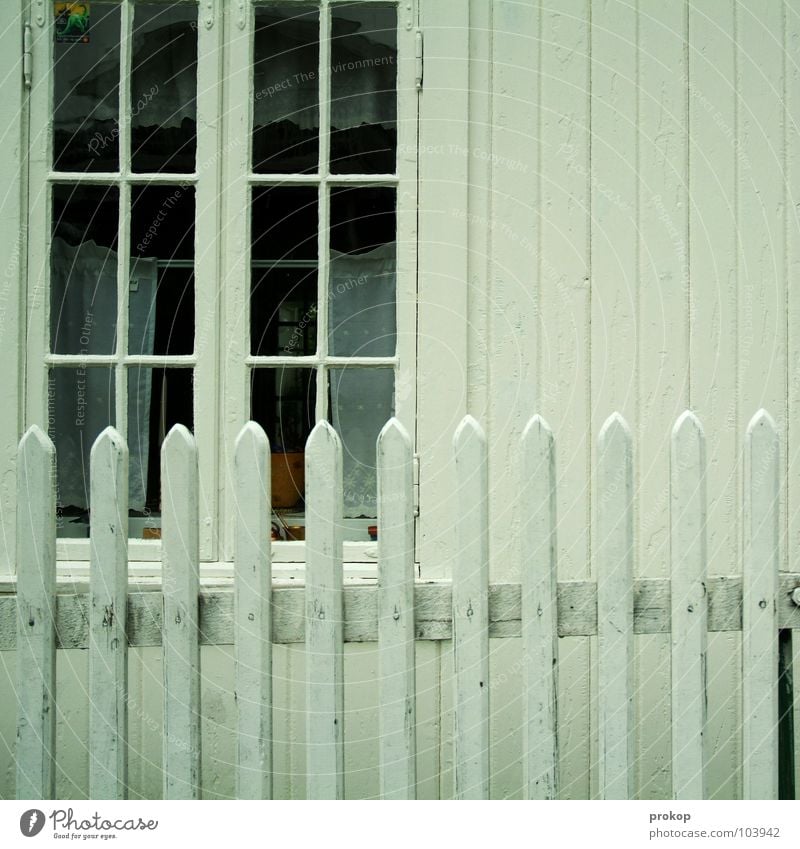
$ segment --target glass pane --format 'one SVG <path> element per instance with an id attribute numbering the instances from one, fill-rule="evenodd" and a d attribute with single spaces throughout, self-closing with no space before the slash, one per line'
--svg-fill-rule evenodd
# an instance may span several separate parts
<path id="1" fill-rule="evenodd" d="M 80 171 L 117 171 L 119 166 L 120 5 L 105 3 L 78 4 L 56 2 L 55 7 L 56 15 L 54 52 L 53 161 L 55 170 Z"/>
<path id="2" fill-rule="evenodd" d="M 194 260 L 195 192 L 193 187 L 152 185 L 132 187 L 131 232 L 131 255 L 137 257 L 156 257 L 162 261 L 178 259 Z"/>
<path id="3" fill-rule="evenodd" d="M 160 512 L 161 483 L 160 476 L 160 449 L 167 433 L 177 422 L 193 429 L 193 371 L 189 369 L 136 367 L 128 370 L 128 443 L 130 455 L 129 488 L 129 508 L 132 516 L 144 519 L 157 517 Z M 130 537 L 142 538 L 144 527 L 159 527 L 161 522 L 133 522 L 129 529 Z"/>
<path id="4" fill-rule="evenodd" d="M 272 507 L 281 514 L 302 514 L 304 493 L 304 457 L 305 443 L 315 423 L 316 375 L 313 369 L 282 368 L 278 369 L 254 369 L 251 376 L 251 418 L 263 427 L 269 438 L 272 451 Z M 285 539 L 298 539 L 301 535 L 295 530 L 289 532 L 292 522 L 278 516 L 277 537 Z"/>
<path id="5" fill-rule="evenodd" d="M 253 191 L 252 215 L 251 346 L 253 355 L 308 355 L 316 352 L 318 195 L 316 188 L 308 187 L 297 188 L 269 187 Z"/>
<path id="6" fill-rule="evenodd" d="M 351 367 L 330 370 L 330 400 L 331 422 L 341 437 L 343 445 L 344 518 L 377 518 L 376 440 L 381 429 L 394 413 L 394 372 L 390 369 L 368 369 Z"/>
<path id="7" fill-rule="evenodd" d="M 118 190 L 112 187 L 55 185 L 53 189 L 53 239 L 51 248 L 50 313 L 50 333 L 51 351 L 55 353 L 88 355 L 113 354 L 115 350 L 117 318 L 117 228 L 119 205 Z"/>
<path id="8" fill-rule="evenodd" d="M 330 146 L 331 172 L 336 173 L 391 173 L 395 172 L 397 127 L 397 21 L 395 8 L 353 3 L 332 6 L 331 74 L 331 127 Z"/>
<path id="9" fill-rule="evenodd" d="M 131 110 L 132 170 L 136 172 L 193 172 L 195 165 L 196 141 L 197 52 L 197 7 L 192 4 L 136 4 L 133 31 L 131 86 Z"/>
<path id="10" fill-rule="evenodd" d="M 394 356 L 396 349 L 396 295 L 395 190 L 388 188 L 334 189 L 331 194 L 331 242 L 329 296 L 329 349 L 332 356 Z"/>
<path id="11" fill-rule="evenodd" d="M 256 8 L 254 47 L 253 170 L 258 173 L 302 173 L 315 172 L 318 166 L 319 102 L 319 13 L 316 9 L 285 5 L 276 5 Z"/>
<path id="12" fill-rule="evenodd" d="M 59 536 L 87 536 L 90 489 L 90 453 L 92 445 L 102 430 L 115 422 L 114 411 L 115 397 L 113 369 L 106 367 L 81 367 L 61 367 L 50 369 L 48 379 L 48 431 L 57 451 L 57 507 Z"/>

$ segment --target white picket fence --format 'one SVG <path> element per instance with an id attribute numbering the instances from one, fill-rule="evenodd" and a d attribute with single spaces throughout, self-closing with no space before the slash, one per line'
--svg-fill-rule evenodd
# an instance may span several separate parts
<path id="1" fill-rule="evenodd" d="M 741 577 L 706 577 L 705 435 L 697 418 L 687 411 L 676 423 L 671 436 L 671 581 L 633 579 L 632 434 L 616 413 L 605 423 L 598 442 L 596 582 L 556 582 L 556 461 L 553 435 L 541 417 L 532 418 L 521 439 L 524 566 L 521 584 L 489 584 L 487 442 L 478 422 L 467 416 L 453 437 L 459 508 L 452 582 L 415 583 L 411 439 L 396 419 L 386 424 L 377 443 L 379 524 L 377 586 L 342 587 L 342 443 L 328 423 L 317 424 L 306 446 L 306 586 L 272 588 L 270 529 L 270 448 L 263 430 L 251 421 L 242 430 L 235 445 L 236 527 L 235 589 L 201 590 L 199 577 L 197 449 L 192 434 L 180 425 L 171 430 L 162 448 L 163 593 L 128 591 L 127 531 L 128 451 L 112 427 L 101 433 L 91 452 L 91 564 L 88 596 L 56 593 L 55 450 L 44 432 L 33 426 L 20 441 L 18 463 L 18 575 L 16 596 L 0 597 L 0 648 L 17 648 L 18 664 L 17 796 L 30 799 L 54 797 L 55 647 L 89 647 L 90 797 L 124 799 L 127 786 L 127 646 L 161 644 L 164 664 L 163 796 L 172 799 L 197 798 L 201 791 L 200 643 L 236 644 L 237 790 L 240 799 L 272 797 L 272 643 L 305 641 L 307 664 L 307 789 L 309 798 L 344 797 L 344 641 L 379 641 L 380 791 L 384 798 L 415 797 L 415 640 L 451 640 L 454 655 L 455 783 L 458 798 L 487 798 L 490 781 L 489 637 L 522 637 L 524 665 L 524 772 L 527 797 L 546 800 L 558 796 L 558 636 L 598 635 L 600 789 L 605 798 L 632 798 L 635 751 L 633 699 L 634 633 L 672 632 L 672 780 L 675 799 L 705 798 L 706 642 L 708 631 L 742 631 L 744 796 L 751 798 L 779 797 L 779 630 L 800 627 L 795 575 L 779 574 L 779 439 L 772 418 L 762 410 L 748 426 L 745 447 L 746 556 Z"/>

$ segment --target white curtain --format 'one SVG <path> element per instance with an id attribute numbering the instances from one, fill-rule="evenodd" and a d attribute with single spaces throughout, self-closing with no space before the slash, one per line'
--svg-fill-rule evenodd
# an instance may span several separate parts
<path id="1" fill-rule="evenodd" d="M 396 350 L 396 246 L 392 242 L 362 254 L 342 254 L 334 251 L 331 255 L 329 297 L 330 333 L 330 353 L 335 356 L 393 356 Z M 392 369 L 362 368 L 333 369 L 330 387 L 333 425 L 343 440 L 344 511 L 346 517 L 376 517 L 377 513 L 376 439 L 382 427 L 394 412 L 394 374 Z"/>
<path id="2" fill-rule="evenodd" d="M 90 241 L 73 247 L 59 238 L 54 238 L 51 251 L 51 320 L 57 332 L 58 351 L 86 355 L 114 353 L 116 344 L 117 308 L 117 253 Z M 55 367 L 50 374 L 49 397 L 50 428 L 57 451 L 58 503 L 88 509 L 89 461 L 91 447 L 98 434 L 114 420 L 114 368 L 96 367 Z M 152 258 L 132 260 L 129 299 L 129 352 L 139 354 L 153 354 L 158 261 Z M 151 375 L 148 368 L 139 380 L 132 382 L 129 405 L 136 415 L 128 424 L 130 461 L 129 488 L 129 507 L 135 510 L 144 510 L 148 463 Z"/>

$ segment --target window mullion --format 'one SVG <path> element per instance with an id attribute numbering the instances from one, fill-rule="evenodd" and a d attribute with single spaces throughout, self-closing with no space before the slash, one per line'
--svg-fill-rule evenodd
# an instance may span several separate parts
<path id="1" fill-rule="evenodd" d="M 331 45 L 330 8 L 328 0 L 322 0 L 320 13 L 319 86 L 319 121 L 320 125 L 319 158 L 318 247 L 318 302 L 317 325 L 318 352 L 321 362 L 318 368 L 316 406 L 316 421 L 327 420 L 328 414 L 327 377 L 325 363 L 329 351 L 327 310 L 329 287 L 329 229 L 330 221 L 328 179 L 330 175 L 329 167 L 330 131 L 330 90 Z"/>

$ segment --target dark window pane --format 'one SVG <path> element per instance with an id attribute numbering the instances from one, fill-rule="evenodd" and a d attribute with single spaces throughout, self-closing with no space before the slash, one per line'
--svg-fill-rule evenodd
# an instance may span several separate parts
<path id="1" fill-rule="evenodd" d="M 318 197 L 316 188 L 269 187 L 254 190 L 252 209 L 252 266 L 250 311 L 251 353 L 258 355 L 309 355 L 316 351 Z"/>
<path id="2" fill-rule="evenodd" d="M 258 173 L 301 173 L 316 172 L 318 165 L 319 106 L 318 102 L 319 82 L 318 72 L 319 52 L 319 12 L 315 9 L 278 5 L 257 8 L 254 43 L 253 170 Z"/>
<path id="3" fill-rule="evenodd" d="M 128 441 L 130 456 L 129 487 L 129 509 L 136 515 L 150 515 L 160 513 L 161 482 L 160 475 L 160 449 L 166 435 L 173 426 L 179 423 L 193 429 L 193 373 L 192 369 L 131 367 L 128 373 Z"/>
<path id="4" fill-rule="evenodd" d="M 394 413 L 394 372 L 390 369 L 369 369 L 351 367 L 330 370 L 330 401 L 331 421 L 341 438 L 343 447 L 344 514 L 346 518 L 377 517 L 376 441 L 381 429 Z"/>
<path id="5" fill-rule="evenodd" d="M 53 161 L 55 170 L 78 171 L 116 171 L 119 167 L 120 7 L 116 4 L 91 2 L 89 17 L 79 13 L 69 20 L 69 12 L 63 12 L 64 19 L 57 22 L 58 32 L 66 31 L 65 38 L 79 37 L 76 41 L 56 42 L 54 46 Z"/>
<path id="6" fill-rule="evenodd" d="M 113 368 L 95 367 L 55 367 L 48 372 L 48 430 L 57 451 L 57 507 L 59 536 L 87 536 L 88 530 L 85 514 L 89 508 L 90 492 L 90 456 L 91 448 L 98 435 L 108 426 L 115 423 L 114 409 L 115 399 Z"/>
<path id="7" fill-rule="evenodd" d="M 263 427 L 269 438 L 273 452 L 303 452 L 306 441 L 315 423 L 316 385 L 316 374 L 313 369 L 293 368 L 256 368 L 251 373 L 251 417 Z"/>
<path id="8" fill-rule="evenodd" d="M 334 356 L 393 356 L 396 351 L 396 258 L 395 227 L 395 190 L 386 188 L 335 189 L 331 195 L 331 245 L 328 308 L 330 354 Z"/>
<path id="9" fill-rule="evenodd" d="M 55 353 L 91 355 L 115 353 L 117 313 L 117 258 L 116 247 L 119 204 L 117 188 L 101 186 L 70 186 L 58 185 L 53 187 L 53 237 L 50 262 L 50 331 L 51 351 Z"/>
<path id="10" fill-rule="evenodd" d="M 193 172 L 195 165 L 196 140 L 197 50 L 197 6 L 182 3 L 173 5 L 137 4 L 135 8 L 131 81 L 131 110 L 132 170 L 136 172 Z M 217 57 L 208 57 L 210 62 Z"/>
<path id="11" fill-rule="evenodd" d="M 195 190 L 190 186 L 133 186 L 132 191 L 131 230 L 131 255 L 139 257 L 156 257 L 161 261 L 175 259 L 194 260 L 194 248 Z"/>
<path id="12" fill-rule="evenodd" d="M 397 24 L 395 7 L 354 4 L 332 6 L 331 78 L 331 125 L 330 148 L 331 172 L 336 173 L 391 173 L 395 172 L 397 127 Z"/>

